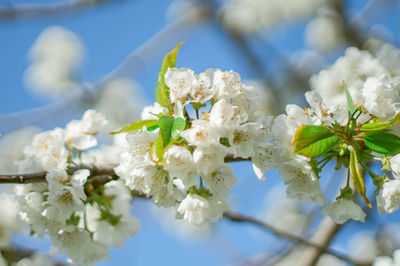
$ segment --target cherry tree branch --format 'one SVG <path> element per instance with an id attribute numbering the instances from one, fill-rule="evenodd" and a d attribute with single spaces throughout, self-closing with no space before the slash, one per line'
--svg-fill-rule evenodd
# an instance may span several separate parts
<path id="1" fill-rule="evenodd" d="M 10 247 L 2 248 L 0 249 L 1 255 L 9 262 L 17 262 L 25 258 L 27 258 L 31 256 L 36 252 L 38 252 L 36 250 L 28 249 L 27 248 L 12 246 L 14 247 Z M 53 259 L 52 261 L 54 266 L 66 266 L 71 265 L 71 264 L 57 260 Z"/>
<path id="2" fill-rule="evenodd" d="M 234 212 L 225 212 L 224 217 L 233 222 L 248 223 L 256 225 L 271 232 L 280 237 L 286 238 L 302 244 L 306 245 L 315 249 L 322 253 L 326 253 L 334 256 L 338 258 L 351 263 L 355 265 L 364 266 L 370 265 L 373 263 L 370 261 L 365 261 L 352 258 L 337 251 L 331 249 L 326 247 L 325 243 L 319 243 L 312 240 L 309 240 L 291 233 L 277 228 L 263 221 L 257 219 L 253 217 Z M 315 265 L 314 263 L 309 265 Z"/>
<path id="3" fill-rule="evenodd" d="M 105 4 L 116 0 L 65 0 L 56 3 L 36 4 L 26 4 L 8 5 L 4 5 L 0 6 L 0 20 L 13 20 L 23 18 L 30 18 L 28 19 L 37 18 L 41 18 L 49 16 L 54 16 L 74 12 L 85 9 L 92 8 L 98 5 Z"/>
<path id="4" fill-rule="evenodd" d="M 67 173 L 71 175 L 77 170 L 86 169 L 90 170 L 91 182 L 97 184 L 104 184 L 108 182 L 119 178 L 115 173 L 113 169 L 116 166 L 98 167 L 91 165 L 81 165 L 83 166 L 72 167 L 67 169 Z M 42 182 L 46 182 L 46 178 L 47 172 L 36 172 L 38 173 L 14 174 L 10 174 L 4 175 L 0 174 L 0 184 L 10 183 L 11 184 L 24 184 Z M 232 155 L 227 155 L 225 158 L 225 163 L 233 162 L 246 161 L 251 160 L 248 158 L 235 157 Z"/>

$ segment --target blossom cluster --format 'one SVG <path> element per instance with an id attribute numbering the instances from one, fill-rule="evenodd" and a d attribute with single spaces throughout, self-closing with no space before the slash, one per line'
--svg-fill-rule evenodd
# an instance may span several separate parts
<path id="1" fill-rule="evenodd" d="M 74 120 L 67 124 L 66 128 L 57 128 L 53 130 L 40 133 L 34 136 L 31 143 L 24 148 L 24 158 L 16 162 L 20 173 L 46 172 L 46 183 L 42 182 L 16 186 L 15 193 L 19 211 L 18 216 L 20 220 L 28 225 L 31 234 L 41 237 L 45 234 L 49 235 L 52 242 L 51 254 L 67 253 L 74 264 L 93 264 L 99 260 L 108 258 L 108 246 L 112 245 L 118 247 L 122 247 L 125 238 L 134 235 L 138 229 L 138 222 L 130 213 L 131 193 L 121 180 L 116 180 L 103 184 L 95 181 L 101 179 L 92 169 L 93 165 L 84 165 L 83 162 L 89 162 L 88 157 L 92 157 L 91 161 L 95 161 L 96 156 L 90 151 L 84 152 L 98 144 L 95 136 L 108 123 L 103 114 L 89 109 L 83 116 L 81 120 Z"/>
<path id="2" fill-rule="evenodd" d="M 285 144 L 295 144 L 296 136 L 306 125 L 322 126 L 339 130 L 352 128 L 350 135 L 354 134 L 355 138 L 365 138 L 359 147 L 350 140 L 340 144 L 336 151 L 338 156 L 336 160 L 340 162 L 337 169 L 341 168 L 340 163 L 350 168 L 350 172 L 358 172 L 349 165 L 349 161 L 345 162 L 339 158 L 344 158 L 355 149 L 359 161 L 365 160 L 360 164 L 372 178 L 376 187 L 376 197 L 379 213 L 391 213 L 399 208 L 399 174 L 400 156 L 397 144 L 400 135 L 398 130 L 399 106 L 400 101 L 398 77 L 392 69 L 396 69 L 392 63 L 392 68 L 387 68 L 389 57 L 376 56 L 366 51 L 361 51 L 356 48 L 348 48 L 345 55 L 337 60 L 331 67 L 324 70 L 311 78 L 311 85 L 314 90 L 304 93 L 310 107 L 303 109 L 295 105 L 287 105 L 286 110 L 287 115 L 280 115 L 274 119 L 282 121 L 280 125 L 285 125 L 286 129 L 280 132 L 289 132 Z M 337 223 L 342 223 L 350 219 L 364 221 L 366 215 L 354 201 L 358 201 L 352 196 L 347 183 L 346 189 L 342 190 L 337 200 L 323 209 L 322 213 L 329 216 Z M 310 169 L 309 178 L 318 182 L 316 176 L 320 169 L 313 164 L 312 156 L 307 156 L 302 159 L 303 169 Z M 364 164 L 373 162 L 377 162 L 389 173 L 376 174 Z M 353 113 L 349 115 L 348 105 L 349 97 L 352 101 Z M 372 150 L 365 153 L 366 159 L 359 157 L 365 147 Z M 326 163 L 332 158 L 327 155 L 319 162 Z M 384 138 L 388 145 L 384 150 L 381 143 Z M 394 48 L 385 46 L 385 50 L 391 49 L 392 53 L 396 53 Z M 280 170 L 281 178 L 289 174 Z M 363 191 L 363 199 L 369 204 Z M 387 176 L 390 172 L 394 179 L 391 179 Z M 322 195 L 319 204 L 324 202 Z M 346 91 L 349 92 L 346 100 Z M 296 157 L 302 156 L 295 153 Z M 278 139 L 285 135 L 281 135 Z"/>
<path id="3" fill-rule="evenodd" d="M 191 69 L 170 67 L 165 73 L 165 84 L 169 89 L 169 106 L 163 107 L 157 102 L 152 106 L 146 107 L 142 114 L 143 124 L 151 121 L 155 121 L 156 127 L 148 125 L 135 131 L 129 132 L 126 137 L 126 150 L 121 157 L 121 164 L 114 170 L 124 180 L 129 188 L 148 195 L 159 206 L 176 208 L 177 218 L 182 218 L 193 224 L 199 225 L 211 221 L 215 221 L 221 218 L 223 211 L 227 210 L 225 201 L 232 187 L 237 181 L 225 159 L 229 155 L 235 158 L 249 158 L 255 155 L 256 141 L 265 137 L 267 130 L 264 125 L 269 118 L 257 113 L 256 106 L 257 97 L 252 88 L 244 85 L 240 80 L 240 76 L 232 71 L 222 71 L 218 69 L 209 69 L 202 73 L 196 75 Z M 172 128 L 170 140 L 165 140 L 165 131 Z M 171 127 L 164 125 L 165 121 L 171 121 Z M 181 123 L 180 129 L 174 131 L 175 124 L 178 128 Z"/>

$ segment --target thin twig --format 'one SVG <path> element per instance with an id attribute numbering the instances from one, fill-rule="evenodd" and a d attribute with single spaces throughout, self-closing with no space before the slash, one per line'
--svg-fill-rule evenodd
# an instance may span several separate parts
<path id="1" fill-rule="evenodd" d="M 290 239 L 297 242 L 317 249 L 322 251 L 323 253 L 327 253 L 343 260 L 359 266 L 365 265 L 370 265 L 373 263 L 370 261 L 365 261 L 357 260 L 346 255 L 344 255 L 337 251 L 335 251 L 325 246 L 311 241 L 291 233 L 279 229 L 269 224 L 250 216 L 248 216 L 233 212 L 225 212 L 224 217 L 234 222 L 240 222 L 253 224 L 268 230 L 269 231 L 280 237 Z"/>

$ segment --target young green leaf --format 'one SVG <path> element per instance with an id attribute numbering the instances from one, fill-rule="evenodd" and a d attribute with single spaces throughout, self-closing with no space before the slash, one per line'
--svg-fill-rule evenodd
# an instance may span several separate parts
<path id="1" fill-rule="evenodd" d="M 159 121 L 160 131 L 163 143 L 163 147 L 165 147 L 169 144 L 171 137 L 171 133 L 174 121 L 174 120 L 172 117 L 168 116 L 162 116 Z"/>
<path id="2" fill-rule="evenodd" d="M 350 154 L 350 174 L 356 189 L 363 199 L 367 205 L 368 207 L 372 208 L 372 206 L 370 202 L 366 196 L 366 191 L 365 184 L 361 170 L 360 164 L 359 164 L 356 151 L 357 150 L 353 149 Z"/>
<path id="3" fill-rule="evenodd" d="M 161 69 L 159 73 L 158 79 L 155 92 L 155 98 L 157 102 L 161 105 L 165 107 L 169 107 L 168 103 L 169 101 L 169 91 L 165 83 L 165 77 L 164 79 L 165 74 L 169 68 L 175 67 L 178 51 L 183 42 L 181 42 L 171 51 L 164 57 L 162 64 Z"/>
<path id="4" fill-rule="evenodd" d="M 398 113 L 393 120 L 389 121 L 382 121 L 378 120 L 371 123 L 366 123 L 362 125 L 360 129 L 363 131 L 381 131 L 386 129 L 387 128 L 400 122 L 400 113 Z"/>
<path id="5" fill-rule="evenodd" d="M 163 140 L 161 136 L 160 135 L 152 145 L 150 151 L 150 158 L 155 161 L 162 162 L 163 158 L 164 150 L 163 144 Z"/>
<path id="6" fill-rule="evenodd" d="M 330 130 L 322 126 L 304 125 L 298 128 L 293 139 L 292 144 L 294 144 L 294 152 L 312 158 L 320 156 L 332 149 L 340 140 L 340 138 L 332 133 Z"/>
<path id="7" fill-rule="evenodd" d="M 387 154 L 394 155 L 400 153 L 400 137 L 397 136 L 393 134 L 385 132 L 377 132 L 379 133 L 374 133 L 366 136 L 364 139 L 365 146 L 371 150 L 382 154 Z"/>
<path id="8" fill-rule="evenodd" d="M 171 136 L 173 140 L 177 140 L 175 139 L 178 138 L 180 133 L 184 130 L 186 125 L 186 121 L 183 118 L 179 117 L 174 119 L 171 132 Z"/>
<path id="9" fill-rule="evenodd" d="M 122 128 L 121 130 L 109 133 L 110 134 L 112 135 L 121 133 L 126 132 L 128 132 L 142 129 L 145 125 L 148 129 L 157 126 L 158 122 L 158 120 L 141 120 L 130 124 Z"/>
<path id="10" fill-rule="evenodd" d="M 231 147 L 229 140 L 230 139 L 223 137 L 225 138 L 220 138 L 220 144 L 221 144 L 226 147 Z"/>
<path id="11" fill-rule="evenodd" d="M 354 111 L 354 105 L 351 95 L 348 90 L 347 87 L 346 83 L 343 80 L 342 85 L 342 86 L 346 96 L 348 108 L 349 118 L 351 117 Z"/>

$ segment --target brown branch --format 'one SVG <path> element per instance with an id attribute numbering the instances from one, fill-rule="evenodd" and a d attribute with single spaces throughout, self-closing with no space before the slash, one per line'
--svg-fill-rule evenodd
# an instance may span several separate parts
<path id="1" fill-rule="evenodd" d="M 25 258 L 27 258 L 33 255 L 37 251 L 20 247 L 14 247 L 8 247 L 0 249 L 1 255 L 9 262 L 17 262 Z M 52 258 L 53 265 L 58 266 L 64 266 L 71 265 L 71 264 L 57 260 L 56 260 Z"/>
<path id="2" fill-rule="evenodd" d="M 313 248 L 323 253 L 327 253 L 345 261 L 349 262 L 355 265 L 364 266 L 370 265 L 373 263 L 370 261 L 365 261 L 357 260 L 346 255 L 341 254 L 337 251 L 331 249 L 324 245 L 301 237 L 286 231 L 277 228 L 267 223 L 250 216 L 248 216 L 233 212 L 225 212 L 223 216 L 231 221 L 236 222 L 248 223 L 256 225 L 271 232 L 280 237 L 286 238 L 308 246 Z"/>
<path id="3" fill-rule="evenodd" d="M 113 167 L 101 168 L 89 165 L 84 166 L 74 167 L 67 169 L 67 174 L 71 175 L 78 170 L 86 169 L 90 170 L 90 176 L 95 178 L 91 182 L 98 184 L 103 184 L 118 178 L 113 169 Z M 36 173 L 20 174 L 0 175 L 0 184 L 10 183 L 13 184 L 22 184 L 42 182 L 46 182 L 46 178 L 47 172 L 40 172 Z"/>
<path id="4" fill-rule="evenodd" d="M 113 170 L 114 166 L 102 167 L 98 167 L 91 165 L 84 165 L 77 167 L 72 167 L 67 170 L 67 174 L 72 175 L 76 170 L 86 169 L 90 170 L 90 177 L 96 177 L 91 179 L 92 185 L 100 185 L 119 178 Z M 10 183 L 13 184 L 22 184 L 42 182 L 46 182 L 46 178 L 47 172 L 37 172 L 39 173 L 16 174 L 12 174 L 4 175 L 0 174 L 0 184 Z M 251 160 L 248 158 L 235 157 L 232 155 L 226 156 L 224 161 L 227 163 L 231 162 L 246 161 Z"/>
<path id="5" fill-rule="evenodd" d="M 55 3 L 39 4 L 29 4 L 7 5 L 0 6 L 0 20 L 11 20 L 23 18 L 41 18 L 49 16 L 53 16 L 63 14 L 65 14 L 93 7 L 98 5 L 103 4 L 114 1 L 115 0 L 65 0 L 60 2 Z"/>

